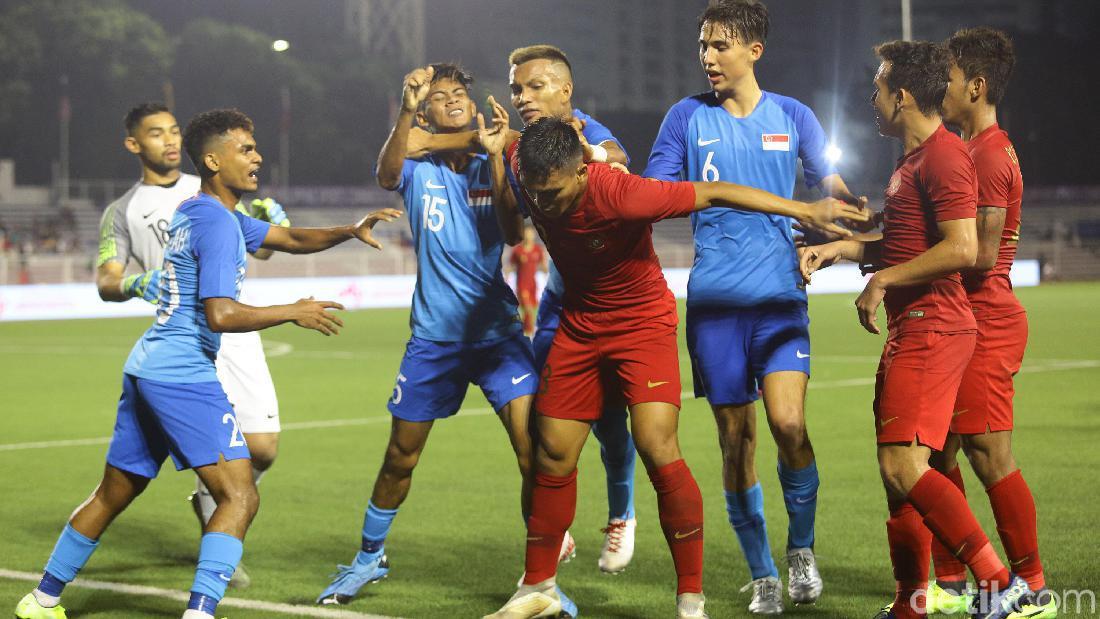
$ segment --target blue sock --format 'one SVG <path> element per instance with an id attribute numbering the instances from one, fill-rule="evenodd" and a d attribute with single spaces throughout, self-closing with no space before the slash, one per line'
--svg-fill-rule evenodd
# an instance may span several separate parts
<path id="1" fill-rule="evenodd" d="M 38 588 L 41 592 L 54 597 L 59 597 L 66 584 L 72 581 L 87 562 L 97 547 L 99 541 L 90 539 L 81 534 L 67 524 L 60 535 L 47 563 L 43 576 Z"/>
<path id="2" fill-rule="evenodd" d="M 816 461 L 801 469 L 791 469 L 779 461 L 778 473 L 789 518 L 789 528 L 787 548 L 812 548 L 815 540 L 814 531 L 819 480 Z"/>
<path id="3" fill-rule="evenodd" d="M 228 534 L 217 532 L 210 532 L 203 535 L 201 539 L 199 558 L 192 587 L 188 609 L 193 609 L 213 615 L 219 602 L 224 595 L 227 585 L 241 558 L 243 551 L 242 541 Z"/>
<path id="4" fill-rule="evenodd" d="M 603 416 L 593 427 L 593 431 L 601 446 L 601 458 L 606 470 L 609 520 L 617 518 L 626 520 L 634 516 L 634 476 L 636 452 L 633 440 L 628 428 L 626 411 L 622 409 L 604 410 Z"/>
<path id="5" fill-rule="evenodd" d="M 728 516 L 748 562 L 752 579 L 756 579 L 768 576 L 778 577 L 778 571 L 771 555 L 764 515 L 763 496 L 761 485 L 757 483 L 744 492 L 725 492 Z"/>
<path id="6" fill-rule="evenodd" d="M 361 552 L 357 559 L 361 557 L 365 559 L 364 555 L 373 555 L 381 550 L 398 510 L 378 508 L 372 502 L 368 502 L 368 508 L 365 513 L 362 534 Z"/>

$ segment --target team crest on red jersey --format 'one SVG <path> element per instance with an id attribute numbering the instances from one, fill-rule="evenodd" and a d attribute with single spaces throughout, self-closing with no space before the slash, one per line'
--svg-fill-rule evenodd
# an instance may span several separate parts
<path id="1" fill-rule="evenodd" d="M 586 240 L 586 244 L 589 250 L 593 251 L 597 251 L 601 250 L 606 246 L 606 242 L 605 238 L 601 235 L 593 235 Z"/>
<path id="2" fill-rule="evenodd" d="M 892 176 L 887 187 L 885 192 L 886 196 L 891 197 L 901 188 L 902 178 L 900 172 L 895 172 Z"/>

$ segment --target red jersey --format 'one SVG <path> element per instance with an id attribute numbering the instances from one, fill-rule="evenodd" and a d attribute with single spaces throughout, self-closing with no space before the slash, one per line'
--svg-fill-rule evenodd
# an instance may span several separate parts
<path id="1" fill-rule="evenodd" d="M 529 249 L 522 244 L 515 246 L 512 250 L 510 256 L 510 262 L 516 273 L 516 289 L 537 289 L 536 274 L 544 259 L 544 249 L 535 242 Z"/>
<path id="2" fill-rule="evenodd" d="M 665 281 L 652 241 L 652 223 L 667 218 L 685 216 L 694 211 L 695 193 L 692 184 L 652 180 L 615 171 L 605 164 L 588 164 L 588 188 L 575 208 L 557 218 L 546 218 L 534 208 L 529 209 L 535 225 L 564 281 L 563 312 L 566 324 L 588 333 L 598 330 L 604 324 L 594 313 L 616 312 L 621 318 L 642 319 L 671 315 L 675 325 L 675 300 Z M 513 173 L 517 161 L 513 158 Z"/>
<path id="3" fill-rule="evenodd" d="M 1004 227 L 1001 234 L 996 266 L 986 272 L 967 271 L 962 277 L 976 318 L 984 320 L 1013 315 L 1025 311 L 1013 292 L 1009 273 L 1017 250 L 1021 221 L 1021 207 L 1023 188 L 1022 174 L 1014 148 L 1006 133 L 996 123 L 968 141 L 967 145 L 977 172 L 978 191 L 977 206 L 1006 209 Z"/>
<path id="4" fill-rule="evenodd" d="M 910 261 L 942 240 L 936 224 L 943 221 L 976 217 L 977 188 L 974 165 L 963 141 L 941 126 L 918 147 L 900 158 L 885 193 L 885 219 L 882 246 L 882 261 L 887 267 Z M 950 332 L 976 330 L 976 323 L 960 275 L 956 272 L 927 284 L 887 289 L 885 300 L 889 330 L 893 333 L 904 331 L 927 331 Z"/>

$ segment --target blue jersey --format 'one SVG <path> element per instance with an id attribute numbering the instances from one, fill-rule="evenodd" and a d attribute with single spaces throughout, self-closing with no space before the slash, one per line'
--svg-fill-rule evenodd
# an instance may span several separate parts
<path id="1" fill-rule="evenodd" d="M 238 299 L 246 269 L 246 253 L 259 249 L 271 225 L 227 208 L 210 194 L 200 193 L 180 204 L 172 219 L 162 267 L 164 279 L 158 302 L 156 321 L 135 344 L 124 367 L 124 373 L 144 379 L 173 383 L 216 382 L 215 361 L 220 345 L 220 334 L 209 330 L 202 300 L 220 297 Z"/>
<path id="2" fill-rule="evenodd" d="M 559 326 L 564 292 L 564 282 L 552 261 L 549 266 L 547 281 L 540 300 L 536 323 L 539 330 L 546 329 L 555 329 Z M 597 145 L 607 141 L 614 142 L 626 155 L 626 150 L 609 129 L 579 109 L 573 108 L 573 116 L 585 122 L 582 133 L 589 144 Z M 525 204 L 518 188 L 513 181 L 513 187 L 521 208 Z M 627 153 L 627 164 L 631 160 Z M 508 166 L 509 176 L 512 175 Z"/>
<path id="3" fill-rule="evenodd" d="M 430 154 L 422 159 L 405 160 L 397 189 L 403 196 L 417 258 L 417 281 L 413 297 L 410 324 L 413 336 L 427 340 L 441 342 L 470 342 L 507 336 L 522 332 L 516 297 L 503 278 L 501 263 L 504 242 L 492 202 L 490 172 L 486 154 L 473 156 L 464 170 L 456 172 L 441 158 Z"/>
<path id="4" fill-rule="evenodd" d="M 826 141 L 823 129 L 811 110 L 797 100 L 764 91 L 755 109 L 745 118 L 734 117 L 721 106 L 713 92 L 685 98 L 671 107 L 662 124 L 644 176 L 666 180 L 723 181 L 759 188 L 783 197 L 792 198 L 800 158 L 807 186 L 814 187 L 836 170 L 825 157 Z M 793 239 L 791 218 L 724 208 L 710 208 L 691 215 L 696 254 L 688 285 L 688 306 L 748 307 L 777 302 L 807 302 Z"/>

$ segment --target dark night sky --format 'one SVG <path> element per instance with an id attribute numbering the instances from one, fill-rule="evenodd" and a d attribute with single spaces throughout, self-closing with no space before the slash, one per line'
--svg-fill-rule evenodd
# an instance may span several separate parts
<path id="1" fill-rule="evenodd" d="M 1088 34 L 1100 31 L 1100 3 L 1087 0 L 1004 0 L 1001 4 L 1022 6 L 1029 23 L 999 24 L 1015 36 L 1019 58 L 1017 73 L 1002 106 L 1002 124 L 1012 132 L 1030 181 L 1042 184 L 1099 184 L 1091 163 L 1093 145 L 1100 133 L 1088 119 L 1095 108 L 1100 37 Z M 865 102 L 874 61 L 870 46 L 893 33 L 885 29 L 897 3 L 891 0 L 774 0 L 768 2 L 773 22 L 765 56 L 757 68 L 762 87 L 799 98 L 813 107 L 824 125 L 843 146 L 850 142 L 862 152 L 845 173 L 875 183 L 888 172 L 894 152 L 889 142 L 872 135 L 870 111 Z M 551 39 L 567 48 L 593 42 L 567 39 L 611 30 L 616 24 L 586 23 L 582 32 L 569 19 L 598 19 L 598 13 L 583 14 L 588 3 L 577 0 L 541 3 L 530 0 L 428 0 L 426 52 L 429 60 L 459 60 L 499 91 L 505 77 L 504 58 L 512 46 Z M 245 25 L 273 37 L 291 40 L 291 52 L 306 60 L 320 53 L 332 39 L 344 36 L 344 2 L 336 0 L 302 2 L 289 0 L 127 0 L 131 6 L 161 22 L 170 37 L 179 34 L 187 23 L 198 16 Z M 600 110 L 600 117 L 627 145 L 640 169 L 662 117 L 661 111 L 676 100 L 670 96 L 654 103 L 652 111 Z M 917 37 L 942 38 L 959 26 L 984 17 L 971 1 L 913 0 Z M 364 110 L 363 158 L 372 162 L 388 125 L 388 108 Z M 684 56 L 684 73 L 698 72 L 692 41 L 695 34 L 657 23 L 658 36 L 675 39 L 677 53 Z M 112 128 L 100 138 L 107 150 L 111 176 L 124 177 L 132 172 L 132 163 L 117 146 L 118 132 Z M 316 176 L 327 183 L 362 183 L 370 179 L 325 169 L 310 170 L 310 162 L 298 160 L 299 183 Z M 577 90 L 613 87 L 614 64 L 577 71 L 585 79 Z M 706 1 L 686 0 L 676 5 L 693 17 Z M 399 92 L 400 82 L 371 84 L 386 96 Z M 701 78 L 683 91 L 673 89 L 676 98 L 706 87 Z M 74 176 L 90 176 L 74 161 Z M 20 179 L 42 177 L 21 168 Z M 0 11 L 14 4 L 16 0 L 0 0 Z"/>

